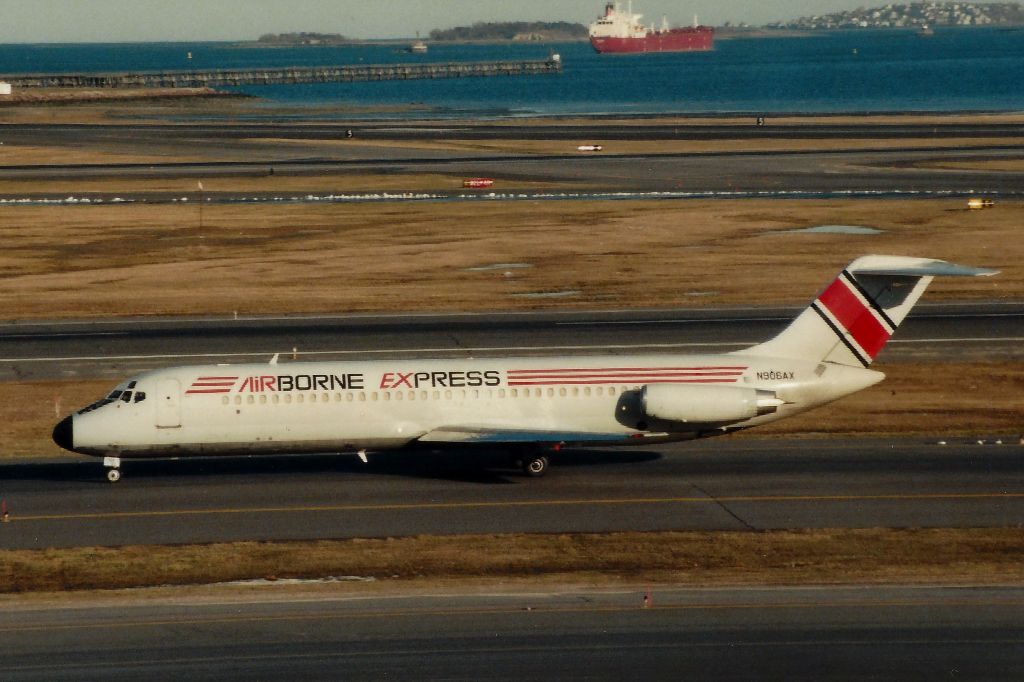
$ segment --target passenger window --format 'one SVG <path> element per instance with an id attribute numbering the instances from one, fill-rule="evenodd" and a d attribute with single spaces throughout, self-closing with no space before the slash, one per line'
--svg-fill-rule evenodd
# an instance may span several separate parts
<path id="1" fill-rule="evenodd" d="M 330 402 L 330 395 L 327 393 L 322 393 L 321 398 L 322 402 L 326 403 Z"/>
<path id="2" fill-rule="evenodd" d="M 267 397 L 264 393 L 259 396 L 259 400 L 260 404 L 266 404 L 267 402 Z"/>
<path id="3" fill-rule="evenodd" d="M 234 398 L 234 401 L 235 405 L 240 405 L 241 403 L 241 397 L 240 395 L 236 395 Z"/>
<path id="4" fill-rule="evenodd" d="M 565 397 L 567 394 L 567 389 L 563 387 L 559 389 L 559 393 L 560 397 Z"/>
<path id="5" fill-rule="evenodd" d="M 554 395 L 554 390 L 553 388 L 549 388 L 548 387 L 547 392 L 548 397 L 553 397 Z"/>
<path id="6" fill-rule="evenodd" d="M 137 403 L 144 401 L 146 398 L 145 392 L 139 391 L 135 392 L 134 402 Z"/>
<path id="7" fill-rule="evenodd" d="M 589 397 L 591 394 L 591 388 L 589 387 L 585 387 L 584 390 L 584 396 L 585 396 Z"/>
<path id="8" fill-rule="evenodd" d="M 121 396 L 121 401 L 126 403 L 130 403 L 133 395 L 131 391 L 125 391 Z"/>
<path id="9" fill-rule="evenodd" d="M 252 395 L 248 395 L 246 401 L 249 404 L 254 404 L 256 398 Z"/>
<path id="10" fill-rule="evenodd" d="M 359 393 L 358 395 L 358 399 L 361 403 L 366 401 L 366 394 L 364 393 Z M 376 394 L 373 395 L 376 396 Z"/>
<path id="11" fill-rule="evenodd" d="M 296 397 L 296 404 L 300 404 L 304 402 L 304 395 L 300 393 Z"/>
<path id="12" fill-rule="evenodd" d="M 498 393 L 498 397 L 500 398 L 504 398 L 506 397 L 506 393 L 505 389 L 499 389 Z"/>
<path id="13" fill-rule="evenodd" d="M 445 399 L 449 399 L 449 401 L 452 397 L 452 391 L 450 390 L 445 390 L 444 395 Z"/>
<path id="14" fill-rule="evenodd" d="M 285 403 L 288 404 L 292 403 L 292 398 L 291 394 L 286 394 L 284 398 Z"/>
<path id="15" fill-rule="evenodd" d="M 275 404 L 279 404 L 280 399 L 278 395 L 274 394 L 272 397 L 272 403 Z"/>
<path id="16" fill-rule="evenodd" d="M 518 397 L 518 393 L 517 389 L 512 388 L 514 389 L 510 389 L 509 394 L 510 392 L 510 397 L 514 398 Z"/>
<path id="17" fill-rule="evenodd" d="M 230 401 L 230 400 L 229 396 L 223 396 L 222 399 L 222 404 L 224 405 L 228 405 Z"/>

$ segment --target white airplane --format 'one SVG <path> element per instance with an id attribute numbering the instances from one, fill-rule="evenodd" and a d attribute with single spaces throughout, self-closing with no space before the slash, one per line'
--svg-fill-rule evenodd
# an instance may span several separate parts
<path id="1" fill-rule="evenodd" d="M 103 457 L 110 481 L 119 480 L 121 458 L 138 458 L 271 453 L 352 452 L 365 461 L 367 452 L 425 444 L 484 444 L 511 448 L 527 476 L 541 476 L 549 469 L 546 452 L 573 445 L 645 445 L 725 434 L 789 417 L 874 385 L 885 375 L 867 368 L 936 275 L 989 276 L 998 271 L 965 267 L 931 259 L 870 255 L 853 260 L 786 329 L 769 341 L 739 351 L 714 355 L 653 354 L 622 356 L 571 356 L 288 363 L 188 366 L 146 372 L 121 383 L 108 396 L 62 420 L 52 432 L 58 446 L 77 453 Z"/>

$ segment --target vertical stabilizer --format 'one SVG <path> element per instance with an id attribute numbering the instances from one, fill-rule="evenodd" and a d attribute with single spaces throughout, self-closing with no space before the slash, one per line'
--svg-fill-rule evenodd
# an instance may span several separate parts
<path id="1" fill-rule="evenodd" d="M 935 276 L 991 276 L 999 271 L 960 266 L 939 260 L 893 256 L 870 255 L 861 257 L 849 264 L 783 332 L 769 341 L 739 352 L 745 355 L 769 356 L 828 362 L 849 366 L 868 367 L 923 293 Z"/>

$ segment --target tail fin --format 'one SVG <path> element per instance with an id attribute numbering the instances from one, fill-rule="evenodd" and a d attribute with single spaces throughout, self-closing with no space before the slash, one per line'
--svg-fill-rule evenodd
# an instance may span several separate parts
<path id="1" fill-rule="evenodd" d="M 828 362 L 851 366 L 868 367 L 923 293 L 936 275 L 971 276 L 991 276 L 999 271 L 961 266 L 938 260 L 893 256 L 868 255 L 857 259 L 848 265 L 830 285 L 780 334 L 767 342 L 739 352 L 745 355 L 770 356 Z"/>

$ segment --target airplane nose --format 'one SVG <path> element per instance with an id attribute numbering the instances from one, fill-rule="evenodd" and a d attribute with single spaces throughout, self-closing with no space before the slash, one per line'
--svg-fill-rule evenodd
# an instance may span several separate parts
<path id="1" fill-rule="evenodd" d="M 53 430 L 52 435 L 53 440 L 57 445 L 63 449 L 73 451 L 73 417 L 69 416 L 58 423 Z"/>

